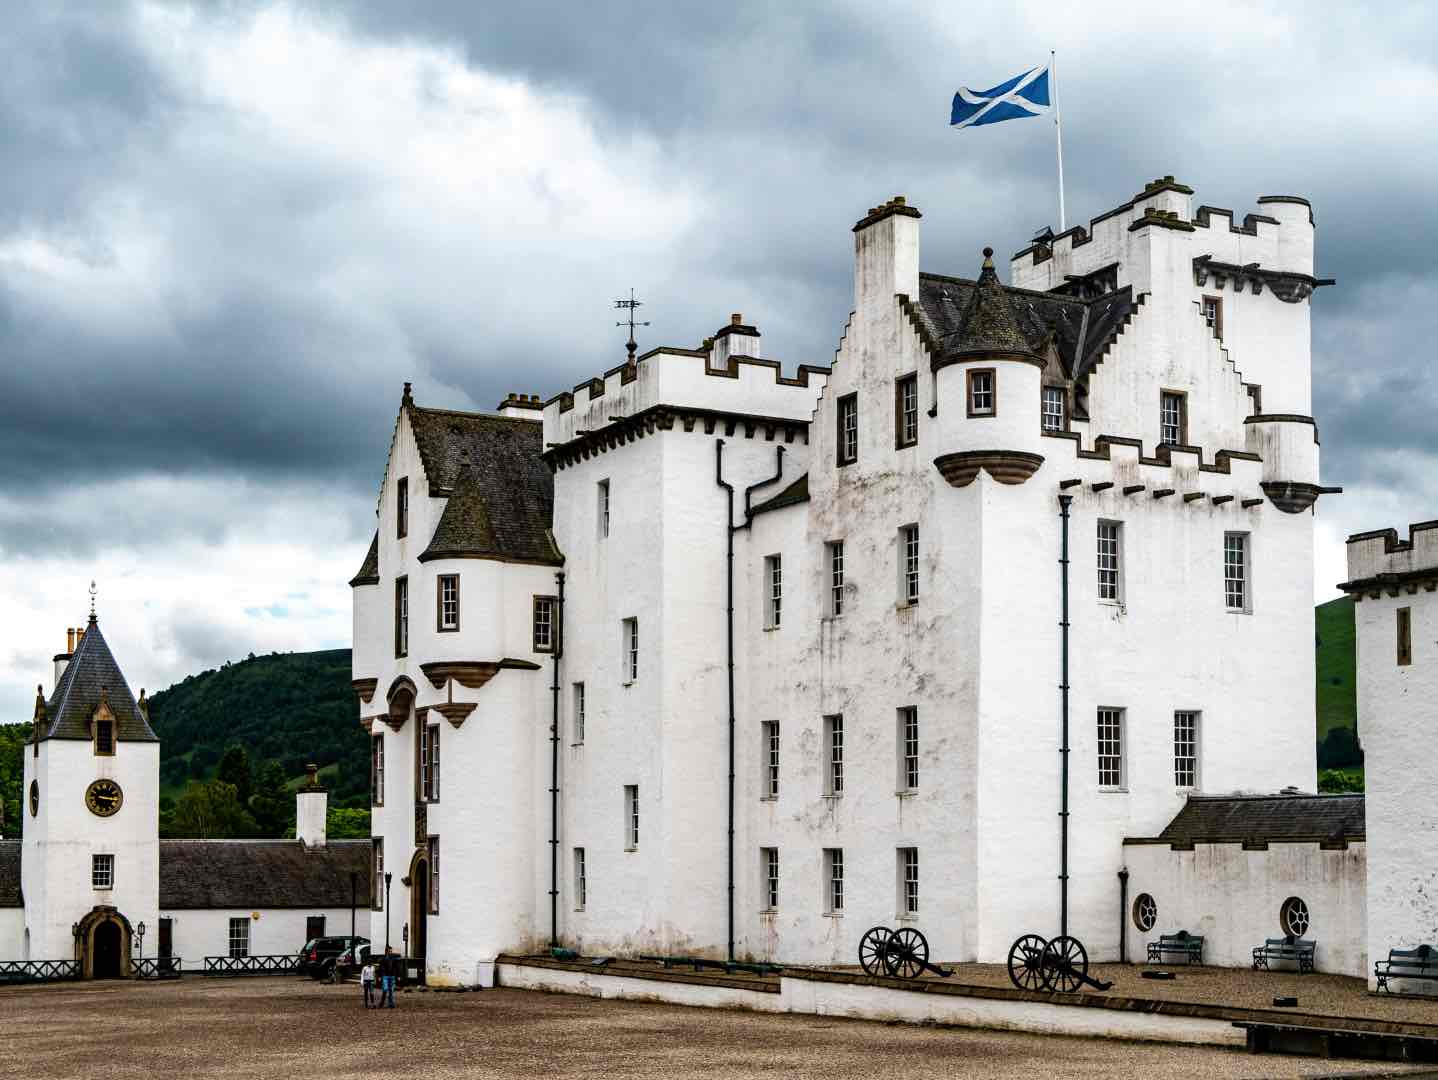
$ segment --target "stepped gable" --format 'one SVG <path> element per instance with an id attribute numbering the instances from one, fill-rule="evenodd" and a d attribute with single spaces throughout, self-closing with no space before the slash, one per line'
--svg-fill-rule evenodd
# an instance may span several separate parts
<path id="1" fill-rule="evenodd" d="M 21 840 L 0 840 L 0 908 L 18 908 L 23 906 L 21 887 Z"/>
<path id="2" fill-rule="evenodd" d="M 1362 841 L 1365 837 L 1365 800 L 1363 794 L 1307 795 L 1279 795 L 1264 796 L 1190 796 L 1183 808 L 1156 839 L 1175 844 L 1242 842 Z"/>
<path id="3" fill-rule="evenodd" d="M 368 903 L 372 846 L 369 840 L 332 840 L 323 848 L 308 849 L 297 840 L 163 840 L 159 840 L 159 905 L 161 910 L 196 909 L 337 908 L 351 904 L 351 873 L 358 875 L 355 898 L 364 908 Z"/>
<path id="4" fill-rule="evenodd" d="M 543 448 L 543 424 L 532 420 L 408 406 L 409 416 L 432 495 L 449 499 L 427 550 L 419 557 L 423 561 L 440 558 L 487 558 L 555 565 L 563 561 L 552 539 L 553 476 L 541 456 Z"/>
<path id="5" fill-rule="evenodd" d="M 92 614 L 88 625 L 50 700 L 46 705 L 42 739 L 91 740 L 90 720 L 104 693 L 106 702 L 116 721 L 116 738 L 120 741 L 155 742 L 159 741 L 139 707 L 103 636 L 96 617 Z"/>
<path id="6" fill-rule="evenodd" d="M 361 567 L 356 576 L 349 581 L 351 587 L 362 585 L 372 585 L 379 584 L 378 552 L 378 533 L 376 532 L 373 537 Z"/>
<path id="7" fill-rule="evenodd" d="M 1005 350 L 1041 354 L 1051 342 L 1067 375 L 1078 381 L 1086 380 L 1137 306 L 1130 285 L 1088 301 L 1054 292 L 1040 292 L 1001 285 L 990 266 L 977 281 L 925 273 L 920 274 L 920 303 L 945 355 L 986 347 L 992 352 L 1000 340 L 1008 343 Z M 980 283 L 989 303 L 980 302 Z M 1006 302 L 1002 306 L 995 301 L 1000 292 Z M 972 315 L 978 315 L 974 325 L 969 325 Z"/>

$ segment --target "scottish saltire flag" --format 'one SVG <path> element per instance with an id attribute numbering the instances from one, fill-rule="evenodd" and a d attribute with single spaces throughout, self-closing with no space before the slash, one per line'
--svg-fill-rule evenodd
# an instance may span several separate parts
<path id="1" fill-rule="evenodd" d="M 987 90 L 977 92 L 963 87 L 954 95 L 951 116 L 951 125 L 959 128 L 989 124 L 1011 119 L 1040 115 L 1048 111 L 1050 104 L 1050 70 L 1048 66 L 1040 66 Z"/>

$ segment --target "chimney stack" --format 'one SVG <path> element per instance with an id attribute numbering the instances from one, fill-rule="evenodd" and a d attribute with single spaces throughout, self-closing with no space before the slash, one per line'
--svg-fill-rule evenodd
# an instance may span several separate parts
<path id="1" fill-rule="evenodd" d="M 855 239 L 855 311 L 889 310 L 896 294 L 904 294 L 917 302 L 919 273 L 919 211 L 908 204 L 904 195 L 897 195 L 885 203 L 874 208 L 853 227 Z"/>
<path id="2" fill-rule="evenodd" d="M 759 357 L 760 334 L 756 327 L 745 323 L 742 313 L 732 313 L 728 324 L 720 328 L 709 341 L 708 348 L 710 354 L 709 365 L 712 370 L 727 370 L 730 366 L 730 357 L 737 356 Z"/>
<path id="3" fill-rule="evenodd" d="M 307 850 L 325 849 L 327 822 L 327 793 L 325 788 L 319 784 L 317 764 L 306 765 L 307 779 L 296 795 L 296 837 Z"/>
<path id="4" fill-rule="evenodd" d="M 58 688 L 61 679 L 75 651 L 75 628 L 67 628 L 67 644 L 65 652 L 53 656 L 54 672 L 54 686 Z"/>
<path id="5" fill-rule="evenodd" d="M 543 404 L 538 395 L 520 394 L 511 393 L 497 407 L 497 411 L 501 416 L 534 420 L 542 419 Z"/>

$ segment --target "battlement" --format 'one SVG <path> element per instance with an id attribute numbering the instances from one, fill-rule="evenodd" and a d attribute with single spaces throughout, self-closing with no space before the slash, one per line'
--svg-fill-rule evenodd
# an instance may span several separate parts
<path id="1" fill-rule="evenodd" d="M 1206 205 L 1191 209 L 1193 189 L 1167 176 L 1148 183 L 1134 198 L 1090 220 L 1087 228 L 1078 224 L 1056 235 L 1045 234 L 1011 257 L 1011 284 L 1047 292 L 1117 261 L 1120 265 L 1120 284 L 1131 283 L 1144 291 L 1150 287 L 1148 247 L 1155 229 L 1192 247 L 1194 257 L 1205 255 L 1217 262 L 1260 266 L 1267 271 L 1312 276 L 1314 219 L 1309 201 L 1297 195 L 1268 195 L 1256 200 L 1264 212 L 1247 214 L 1235 225 L 1233 210 Z"/>
<path id="2" fill-rule="evenodd" d="M 1347 543 L 1348 581 L 1338 587 L 1349 593 L 1371 592 L 1376 596 L 1384 588 L 1396 589 L 1406 586 L 1414 593 L 1421 584 L 1428 592 L 1438 588 L 1438 519 L 1409 525 L 1407 540 L 1400 540 L 1396 529 L 1390 528 L 1359 533 L 1349 537 Z"/>
<path id="3" fill-rule="evenodd" d="M 545 445 L 562 446 L 597 433 L 657 407 L 808 425 L 829 373 L 828 367 L 801 364 L 793 377 L 784 376 L 780 362 L 757 356 L 758 331 L 738 314 L 697 349 L 663 346 L 642 354 L 632 363 L 623 363 L 546 401 L 543 407 Z"/>

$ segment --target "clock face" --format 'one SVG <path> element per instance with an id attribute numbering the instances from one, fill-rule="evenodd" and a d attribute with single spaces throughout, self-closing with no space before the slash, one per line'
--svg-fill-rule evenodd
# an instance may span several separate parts
<path id="1" fill-rule="evenodd" d="M 102 817 L 111 816 L 119 810 L 123 801 L 123 793 L 118 783 L 110 779 L 101 778 L 91 783 L 85 792 L 85 803 L 92 813 Z"/>
<path id="2" fill-rule="evenodd" d="M 30 811 L 33 817 L 38 814 L 39 804 L 39 792 L 38 781 L 32 780 L 29 790 L 28 798 Z"/>

